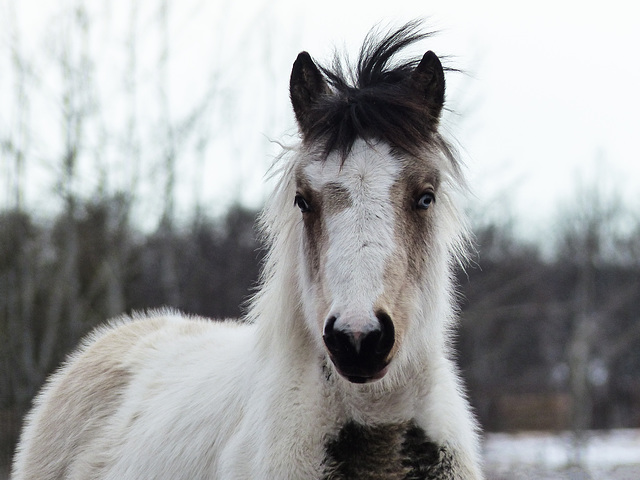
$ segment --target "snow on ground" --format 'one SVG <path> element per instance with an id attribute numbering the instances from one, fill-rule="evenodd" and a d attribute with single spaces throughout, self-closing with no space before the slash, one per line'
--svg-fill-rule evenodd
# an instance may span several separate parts
<path id="1" fill-rule="evenodd" d="M 578 449 L 570 433 L 527 432 L 514 434 L 493 433 L 485 435 L 484 448 L 485 465 L 488 480 L 545 480 L 549 479 L 576 480 L 640 480 L 640 430 L 612 430 L 599 432 L 593 431 L 585 433 L 582 448 Z"/>

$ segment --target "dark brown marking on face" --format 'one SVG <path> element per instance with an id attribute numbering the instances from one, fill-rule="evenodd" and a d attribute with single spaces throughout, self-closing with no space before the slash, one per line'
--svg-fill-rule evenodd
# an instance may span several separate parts
<path id="1" fill-rule="evenodd" d="M 406 157 L 402 172 L 392 187 L 391 195 L 395 213 L 395 240 L 406 255 L 406 272 L 402 275 L 406 280 L 397 279 L 404 285 L 408 279 L 413 286 L 419 284 L 424 273 L 424 267 L 429 255 L 429 246 L 434 237 L 434 210 L 437 209 L 438 189 L 440 185 L 440 178 L 438 170 L 426 160 L 419 160 L 414 157 Z M 417 208 L 418 199 L 426 192 L 432 192 L 436 200 L 428 209 L 424 210 Z M 388 273 L 393 276 L 393 262 L 390 263 Z M 401 272 L 396 272 L 396 276 Z"/>
<path id="2" fill-rule="evenodd" d="M 323 205 L 325 208 L 325 214 L 329 215 L 337 213 L 347 208 L 351 207 L 353 203 L 348 189 L 342 184 L 335 182 L 329 182 L 323 186 L 322 190 L 323 198 Z"/>
<path id="3" fill-rule="evenodd" d="M 453 480 L 456 476 L 456 464 L 450 450 L 431 441 L 422 429 L 413 422 L 406 422 L 397 424 L 363 425 L 351 421 L 344 425 L 335 438 L 329 440 L 325 446 L 324 473 L 323 479 L 341 480 L 345 479 L 396 480 L 435 479 L 442 480 Z"/>
<path id="4" fill-rule="evenodd" d="M 310 211 L 304 213 L 300 212 L 304 226 L 307 255 L 306 254 L 308 272 L 311 278 L 315 280 L 319 279 L 321 264 L 321 256 L 325 237 L 323 219 L 322 221 L 323 209 L 323 204 L 322 197 L 316 190 L 312 188 L 311 184 L 300 168 L 296 172 L 296 193 L 302 196 L 307 202 L 310 207 Z"/>
<path id="5" fill-rule="evenodd" d="M 385 286 L 384 293 L 377 303 L 377 308 L 383 308 L 392 313 L 396 337 L 396 341 L 389 355 L 390 360 L 401 347 L 408 325 L 412 300 L 410 292 L 420 285 L 429 256 L 430 245 L 434 237 L 433 211 L 437 206 L 437 193 L 440 182 L 438 171 L 425 160 L 419 160 L 411 156 L 395 156 L 403 165 L 402 172 L 392 186 L 390 193 L 395 218 L 394 233 L 394 241 L 397 246 L 395 253 L 386 262 L 384 276 Z M 435 193 L 436 201 L 426 211 L 416 208 L 417 201 L 426 190 Z"/>

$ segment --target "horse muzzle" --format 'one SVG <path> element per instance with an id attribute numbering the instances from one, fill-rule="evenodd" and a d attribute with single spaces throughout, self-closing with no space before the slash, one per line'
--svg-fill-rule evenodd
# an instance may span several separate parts
<path id="1" fill-rule="evenodd" d="M 351 315 L 333 315 L 328 318 L 324 327 L 323 339 L 331 360 L 339 373 L 352 383 L 366 383 L 381 379 L 386 374 L 390 360 L 389 356 L 395 341 L 395 332 L 392 320 L 389 315 L 382 311 L 378 311 L 375 315 L 368 316 L 364 318 Z"/>

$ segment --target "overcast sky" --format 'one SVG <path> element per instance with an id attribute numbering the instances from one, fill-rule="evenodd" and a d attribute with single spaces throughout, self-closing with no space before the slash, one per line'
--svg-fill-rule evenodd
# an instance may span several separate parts
<path id="1" fill-rule="evenodd" d="M 625 1 L 564 1 L 514 2 L 486 0 L 478 1 L 422 1 L 366 2 L 366 7 L 349 9 L 350 2 L 331 1 L 321 12 L 314 9 L 305 10 L 306 24 L 305 33 L 315 48 L 343 35 L 354 43 L 375 21 L 426 16 L 440 33 L 429 46 L 439 54 L 452 55 L 454 64 L 468 73 L 467 77 L 451 79 L 448 100 L 461 117 L 452 130 L 462 147 L 474 190 L 482 202 L 501 201 L 503 194 L 508 194 L 515 214 L 524 222 L 546 221 L 556 213 L 558 204 L 571 198 L 577 180 L 588 184 L 595 178 L 610 188 L 620 191 L 640 210 L 640 156 L 637 145 L 640 135 L 640 3 Z"/>
<path id="2" fill-rule="evenodd" d="M 188 0 L 170 3 L 172 111 L 177 112 L 212 80 L 203 60 L 213 58 L 224 68 L 219 83 L 241 100 L 227 104 L 221 102 L 221 110 L 233 108 L 234 128 L 220 136 L 204 173 L 193 166 L 184 166 L 183 190 L 189 191 L 195 177 L 206 200 L 225 204 L 225 191 L 241 190 L 231 196 L 254 206 L 264 199 L 263 178 L 274 150 L 267 141 L 295 132 L 287 91 L 290 67 L 298 52 L 305 49 L 320 61 L 328 60 L 336 47 L 354 55 L 368 30 L 376 24 L 396 26 L 418 17 L 426 19 L 426 27 L 440 32 L 421 46 L 447 58 L 446 62 L 466 73 L 448 75 L 447 105 L 455 112 L 446 117 L 443 128 L 458 141 L 478 203 L 513 212 L 524 225 L 548 224 L 561 204 L 571 199 L 577 179 L 588 185 L 594 178 L 622 196 L 640 211 L 640 157 L 637 144 L 640 137 L 640 8 L 636 2 L 613 0 L 603 2 L 547 0 L 535 2 L 387 0 L 302 2 L 298 0 L 253 0 L 233 2 L 225 0 Z M 41 0 L 16 2 L 25 44 L 36 50 L 47 40 L 43 32 L 51 28 L 51 12 L 58 4 Z M 90 3 L 109 6 L 111 29 L 122 28 L 130 2 Z M 158 48 L 156 37 L 148 36 L 141 58 L 155 58 Z M 151 16 L 159 3 L 142 0 L 143 27 L 145 7 Z M 7 0 L 0 13 L 7 13 Z"/>

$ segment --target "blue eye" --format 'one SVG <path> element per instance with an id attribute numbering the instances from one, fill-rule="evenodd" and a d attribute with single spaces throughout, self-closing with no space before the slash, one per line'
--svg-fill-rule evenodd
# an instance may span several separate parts
<path id="1" fill-rule="evenodd" d="M 433 192 L 424 192 L 419 198 L 415 206 L 419 209 L 425 210 L 429 208 L 431 204 L 435 202 L 435 196 Z"/>
<path id="2" fill-rule="evenodd" d="M 294 203 L 300 210 L 303 213 L 310 212 L 311 208 L 309 204 L 305 198 L 301 195 L 297 193 L 294 199 Z"/>

